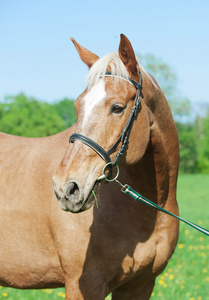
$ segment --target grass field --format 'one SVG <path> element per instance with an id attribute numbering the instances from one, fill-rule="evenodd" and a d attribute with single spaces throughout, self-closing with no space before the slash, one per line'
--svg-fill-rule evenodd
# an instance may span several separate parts
<path id="1" fill-rule="evenodd" d="M 180 227 L 180 234 L 177 248 L 165 271 L 156 279 L 156 284 L 152 295 L 151 300 L 155 300 L 159 299 L 166 300 L 209 300 L 209 237 L 206 236 L 185 224 L 183 222 Z M 178 200 L 181 216 L 186 219 L 208 229 L 209 229 L 209 175 L 203 175 L 196 174 L 192 175 L 180 175 L 178 185 Z M 30 290 L 17 290 L 8 288 L 0 287 L 0 299 L 15 300 L 51 300 L 64 299 L 64 289 Z M 110 295 L 105 300 L 111 300 Z"/>
<path id="2" fill-rule="evenodd" d="M 165 271 L 156 279 L 156 283 L 151 300 L 163 299 L 162 300 L 178 299 L 182 300 L 186 299 L 193 300 L 209 300 L 209 237 L 203 234 L 183 223 L 180 224 L 180 234 L 178 244 L 176 250 Z M 180 175 L 178 183 L 178 192 L 177 194 L 180 211 L 180 215 L 184 218 L 209 230 L 209 175 L 203 175 L 195 174 L 193 175 Z"/>

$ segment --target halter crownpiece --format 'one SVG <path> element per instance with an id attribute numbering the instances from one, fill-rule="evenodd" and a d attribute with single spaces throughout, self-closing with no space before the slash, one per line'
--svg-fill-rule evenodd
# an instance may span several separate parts
<path id="1" fill-rule="evenodd" d="M 139 83 L 136 82 L 136 81 L 129 77 L 126 79 L 125 77 L 119 76 L 113 74 L 109 71 L 105 72 L 105 76 L 113 76 L 126 80 L 130 83 L 137 89 L 135 101 L 126 124 L 119 137 L 115 144 L 107 151 L 102 148 L 101 146 L 91 139 L 90 138 L 80 134 L 79 133 L 75 133 L 70 136 L 70 140 L 68 141 L 73 144 L 75 140 L 78 140 L 82 142 L 86 145 L 91 148 L 98 154 L 99 154 L 102 159 L 106 161 L 107 165 L 109 162 L 113 166 L 118 164 L 119 159 L 123 154 L 126 148 L 129 138 L 134 121 L 137 116 L 139 109 L 140 103 L 141 105 L 140 93 L 142 89 L 142 80 L 141 71 L 139 74 Z M 115 158 L 114 158 L 113 162 L 111 162 L 110 155 L 119 144 L 121 142 L 122 144 Z M 111 165 L 110 168 L 111 169 Z"/>
<path id="2" fill-rule="evenodd" d="M 117 77 L 125 80 L 132 84 L 136 89 L 142 90 L 142 78 L 139 78 L 139 83 L 138 83 L 130 77 L 126 78 L 121 76 L 115 75 L 117 74 L 112 74 L 112 72 L 110 71 L 106 71 L 105 76 L 108 77 L 108 76 L 113 77 Z M 139 77 L 141 77 L 141 73 L 140 71 Z"/>

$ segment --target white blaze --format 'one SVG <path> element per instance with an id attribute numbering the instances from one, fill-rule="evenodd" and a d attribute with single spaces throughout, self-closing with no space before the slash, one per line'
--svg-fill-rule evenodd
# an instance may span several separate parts
<path id="1" fill-rule="evenodd" d="M 99 80 L 90 90 L 86 95 L 84 98 L 85 105 L 84 108 L 84 116 L 83 125 L 86 123 L 93 110 L 94 107 L 105 98 L 106 94 L 104 80 Z"/>

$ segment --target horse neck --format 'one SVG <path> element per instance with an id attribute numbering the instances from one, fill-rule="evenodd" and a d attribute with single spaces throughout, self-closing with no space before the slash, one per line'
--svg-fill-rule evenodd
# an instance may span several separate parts
<path id="1" fill-rule="evenodd" d="M 155 155 L 152 143 L 151 144 L 151 140 L 146 151 L 142 159 L 137 163 L 135 165 L 124 167 L 122 175 L 121 181 L 128 184 L 135 190 L 144 196 L 157 204 L 161 205 L 165 202 L 168 190 L 168 179 L 167 164 L 164 159 L 160 159 Z"/>
<path id="2" fill-rule="evenodd" d="M 144 155 L 140 161 L 134 165 L 126 167 L 124 171 L 125 176 L 129 181 L 131 186 L 144 196 L 153 201 L 159 205 L 164 205 L 167 199 L 170 198 L 170 200 L 175 202 L 176 192 L 176 184 L 178 171 L 179 157 L 178 139 L 175 125 L 167 102 L 161 90 L 155 89 L 150 100 L 148 97 L 147 106 L 149 111 L 150 125 L 150 140 L 148 146 Z"/>

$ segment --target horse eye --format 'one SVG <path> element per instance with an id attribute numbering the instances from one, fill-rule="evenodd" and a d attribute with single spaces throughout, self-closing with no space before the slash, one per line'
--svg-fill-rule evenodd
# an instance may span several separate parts
<path id="1" fill-rule="evenodd" d="M 117 104 L 115 105 L 113 105 L 111 109 L 111 112 L 116 114 L 120 114 L 125 108 L 124 106 Z"/>

